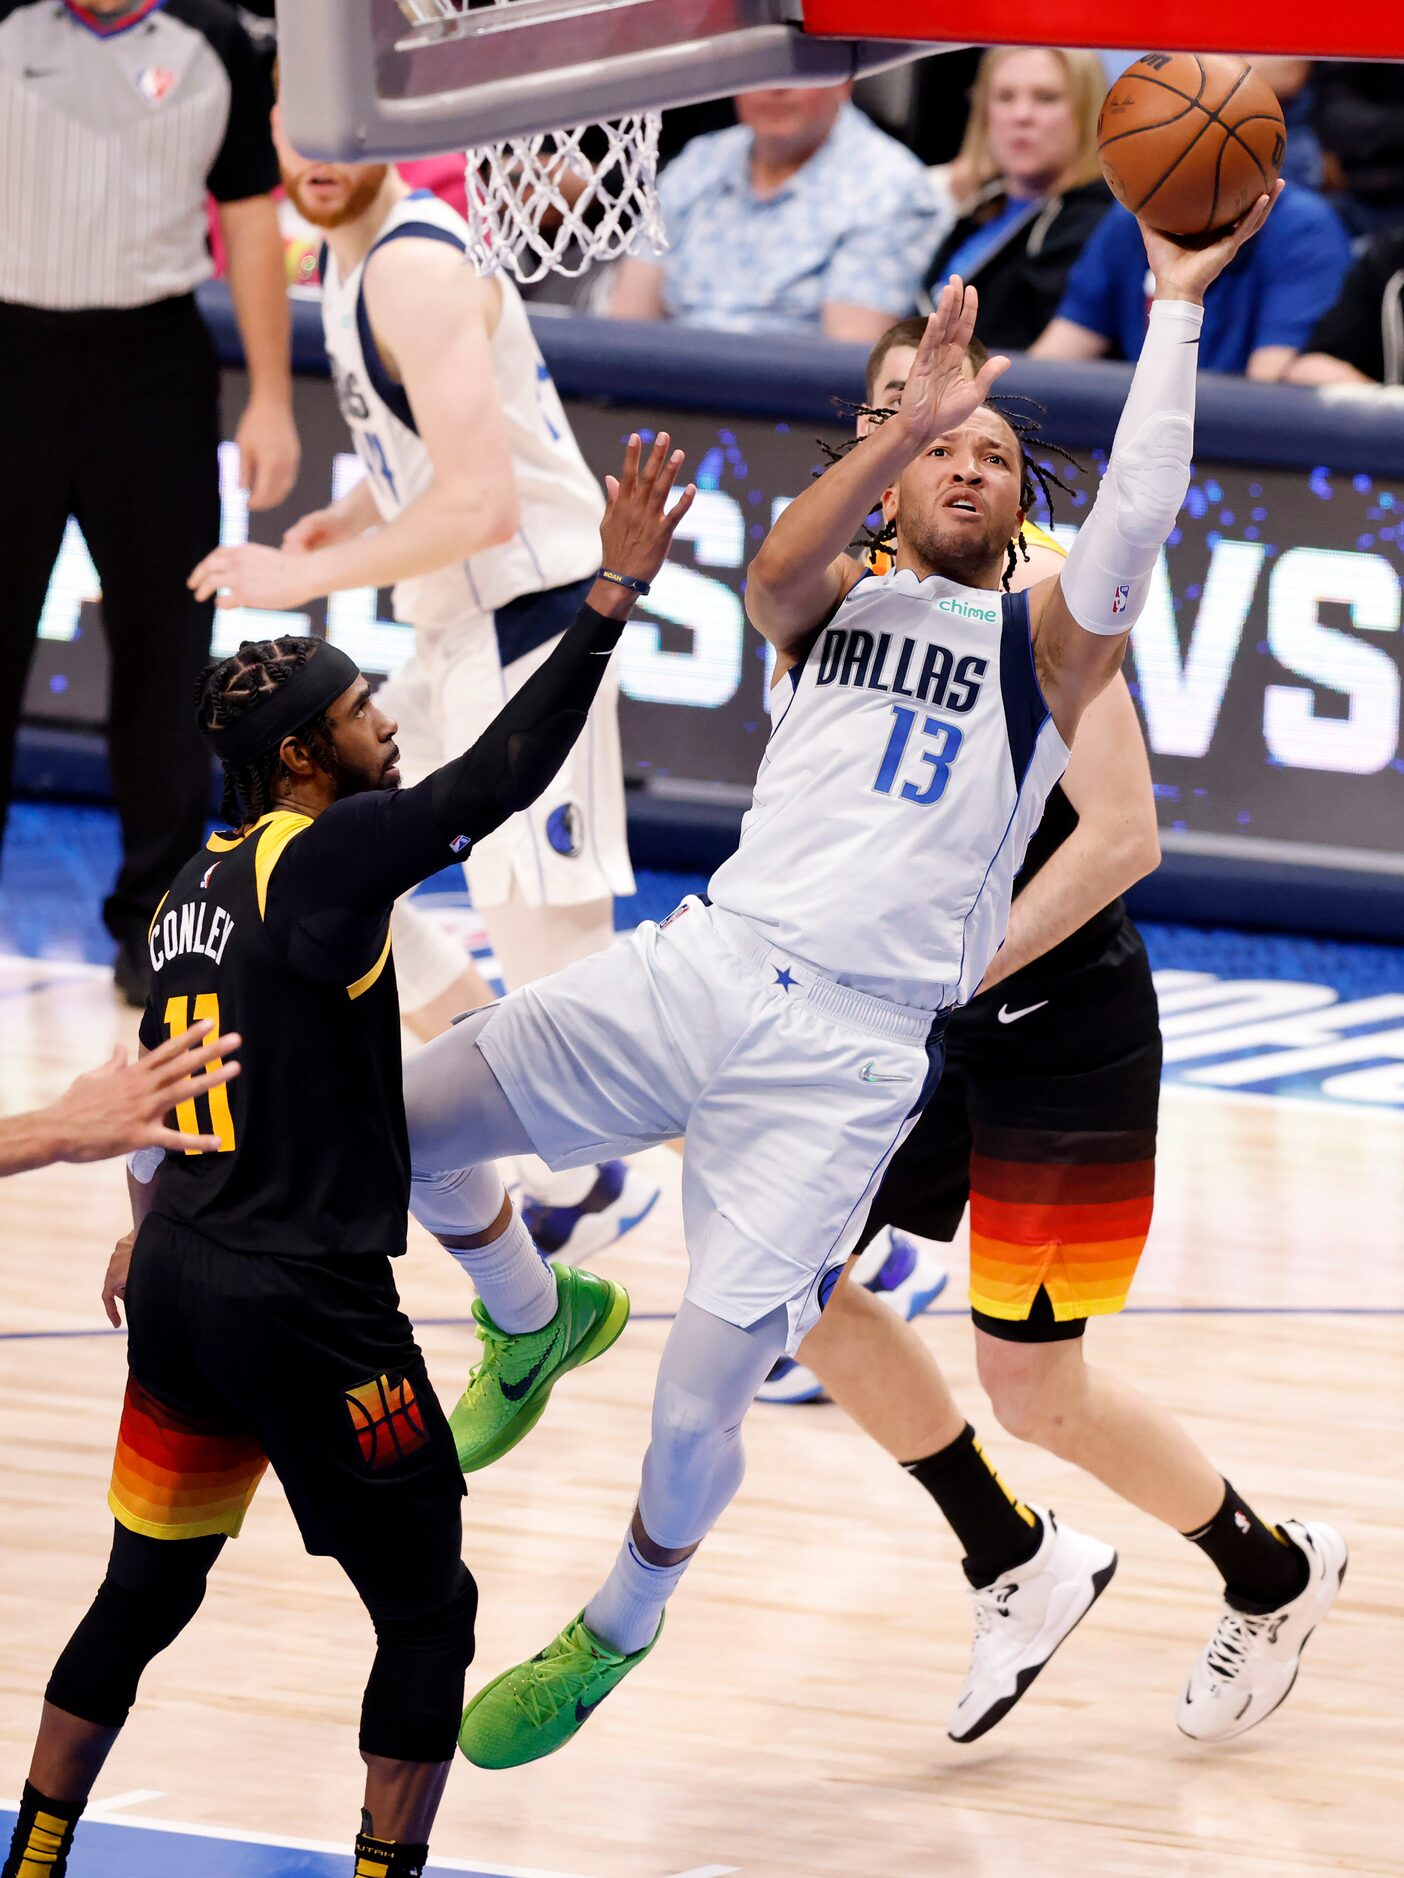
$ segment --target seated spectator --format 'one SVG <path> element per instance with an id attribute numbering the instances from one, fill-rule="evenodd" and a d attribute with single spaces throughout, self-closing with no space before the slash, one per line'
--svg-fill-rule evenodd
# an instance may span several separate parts
<path id="1" fill-rule="evenodd" d="M 671 246 L 662 256 L 630 256 L 618 265 L 608 310 L 612 317 L 641 320 L 668 318 L 743 332 L 820 332 L 832 338 L 870 344 L 897 319 L 914 308 L 931 237 L 934 197 L 926 171 L 909 151 L 877 128 L 852 105 L 848 86 L 768 89 L 737 97 L 738 126 L 695 138 L 659 176 L 659 198 Z"/>
<path id="2" fill-rule="evenodd" d="M 1337 301 L 1319 320 L 1302 355 L 1293 361 L 1287 375 L 1291 382 L 1307 385 L 1360 384 L 1404 385 L 1404 229 L 1375 235 L 1353 262 Z"/>
<path id="3" fill-rule="evenodd" d="M 950 189 L 959 218 L 937 250 L 926 273 L 926 306 L 930 304 L 953 273 L 979 288 L 979 333 L 991 349 L 1007 351 L 1030 347 L 1056 311 L 1074 261 L 1113 202 L 1097 157 L 1096 121 L 1106 86 L 1100 60 L 1093 52 L 996 47 L 985 54 L 978 70 L 964 142 L 954 163 L 936 178 Z"/>
<path id="4" fill-rule="evenodd" d="M 1316 64 L 1313 81 L 1315 129 L 1325 155 L 1325 188 L 1353 236 L 1404 226 L 1404 65 L 1393 61 L 1325 61 Z"/>
<path id="5" fill-rule="evenodd" d="M 1288 183 L 1260 234 L 1246 245 L 1207 293 L 1200 351 L 1201 369 L 1236 374 L 1264 381 L 1281 381 L 1293 359 L 1306 347 L 1316 321 L 1337 299 L 1350 262 L 1350 241 L 1339 218 L 1318 195 Z M 1106 357 L 1135 361 L 1142 347 L 1151 292 L 1144 244 L 1134 216 L 1118 205 L 1103 219 L 1071 272 L 1066 293 L 1054 319 L 1029 351 L 1037 358 L 1083 360 Z"/>

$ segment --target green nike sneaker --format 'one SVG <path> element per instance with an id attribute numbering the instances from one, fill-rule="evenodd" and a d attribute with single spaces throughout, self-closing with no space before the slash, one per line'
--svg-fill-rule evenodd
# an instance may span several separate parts
<path id="1" fill-rule="evenodd" d="M 558 1285 L 558 1306 L 554 1317 L 538 1331 L 512 1335 L 499 1330 L 480 1299 L 472 1307 L 484 1353 L 449 1418 L 460 1465 L 466 1474 L 480 1469 L 500 1458 L 527 1435 L 543 1414 L 552 1389 L 561 1376 L 601 1355 L 619 1336 L 629 1316 L 629 1297 L 622 1286 L 581 1269 L 552 1262 Z"/>
<path id="2" fill-rule="evenodd" d="M 652 1651 L 662 1630 L 662 1618 L 653 1640 L 632 1655 L 619 1655 L 596 1637 L 585 1625 L 582 1612 L 536 1657 L 502 1673 L 475 1696 L 464 1712 L 459 1735 L 459 1749 L 470 1762 L 483 1769 L 500 1769 L 532 1762 L 564 1747 L 617 1684 Z"/>

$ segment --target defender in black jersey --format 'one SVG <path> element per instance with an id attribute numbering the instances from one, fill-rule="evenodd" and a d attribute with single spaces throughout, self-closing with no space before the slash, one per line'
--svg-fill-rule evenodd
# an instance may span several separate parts
<path id="1" fill-rule="evenodd" d="M 127 1299 L 130 1373 L 109 1497 L 116 1522 L 107 1578 L 55 1668 L 4 1878 L 38 1870 L 62 1878 L 76 1819 L 134 1700 L 140 1673 L 193 1616 L 225 1539 L 236 1534 L 265 1467 L 278 1472 L 308 1550 L 336 1558 L 372 1615 L 379 1645 L 362 1706 L 360 1746 L 369 1771 L 356 1871 L 398 1878 L 420 1872 L 457 1732 L 478 1594 L 460 1555 L 463 1482 L 452 1436 L 396 1293 L 388 1261 L 405 1250 L 409 1171 L 390 919 L 392 902 L 537 798 L 576 741 L 636 594 L 647 591 L 691 496 L 663 511 L 681 459 L 661 437 L 641 474 L 635 437 L 601 527 L 605 569 L 563 640 L 470 749 L 413 788 L 400 791 L 393 731 L 352 660 L 324 642 L 290 639 L 244 646 L 202 681 L 202 725 L 225 764 L 230 832 L 214 835 L 177 875 L 149 928 L 153 989 L 141 1030 L 147 1049 L 201 1020 L 242 1033 L 242 1076 L 201 1098 L 218 1151 L 179 1154 L 133 1170 L 135 1233 L 117 1249 L 107 1293 Z M 628 1308 L 616 1286 L 558 1268 L 560 1343 L 576 1338 L 594 1289 L 620 1327 Z M 494 1243 L 513 1216 L 497 1182 L 494 1225 L 469 1243 Z"/>

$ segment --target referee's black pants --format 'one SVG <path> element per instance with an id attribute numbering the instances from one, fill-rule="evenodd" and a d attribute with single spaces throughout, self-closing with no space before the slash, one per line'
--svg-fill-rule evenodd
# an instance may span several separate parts
<path id="1" fill-rule="evenodd" d="M 123 860 L 103 917 L 118 942 L 139 947 L 158 901 L 203 837 L 210 787 L 210 759 L 194 722 L 195 684 L 208 655 L 214 609 L 193 599 L 185 583 L 192 568 L 219 540 L 219 378 L 213 342 L 190 296 L 135 309 L 54 312 L 0 303 L 0 406 L 5 434 L 0 450 L 0 836 L 10 801 L 16 735 L 45 592 L 70 514 L 78 520 L 102 583 L 104 627 L 111 659 L 109 757 L 123 840 Z"/>

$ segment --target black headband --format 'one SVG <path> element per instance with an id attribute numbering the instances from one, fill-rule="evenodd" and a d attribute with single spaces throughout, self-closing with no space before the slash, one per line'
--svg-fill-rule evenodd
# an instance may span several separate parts
<path id="1" fill-rule="evenodd" d="M 205 732 L 222 763 L 236 768 L 279 746 L 283 740 L 316 718 L 361 676 L 359 668 L 349 656 L 326 641 L 318 641 L 318 650 L 303 661 L 286 681 L 264 696 L 258 705 L 229 724 Z"/>

